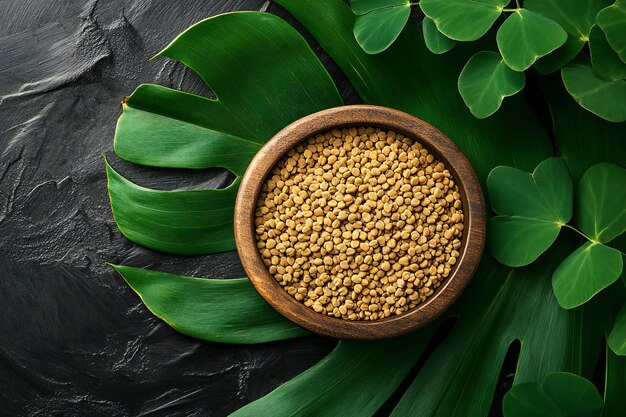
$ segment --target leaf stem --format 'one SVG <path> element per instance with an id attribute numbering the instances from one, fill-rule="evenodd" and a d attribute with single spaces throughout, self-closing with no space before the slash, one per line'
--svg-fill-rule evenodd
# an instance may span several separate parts
<path id="1" fill-rule="evenodd" d="M 501 9 L 501 12 L 516 12 L 520 10 L 519 6 L 518 8 L 509 9 L 505 8 Z"/>
<path id="2" fill-rule="evenodd" d="M 568 224 L 565 223 L 561 225 L 574 231 L 588 240 L 592 242 L 598 242 L 585 234 L 581 231 L 574 227 Z"/>
<path id="3" fill-rule="evenodd" d="M 576 228 L 568 224 L 564 223 L 560 225 L 563 227 L 566 227 L 574 231 L 588 240 L 594 243 L 601 243 L 597 240 L 595 240 L 591 238 Z M 624 256 L 626 256 L 626 253 L 613 246 L 613 248 L 617 250 Z"/>
<path id="4" fill-rule="evenodd" d="M 519 10 L 520 6 L 519 0 L 515 0 L 516 5 Z"/>

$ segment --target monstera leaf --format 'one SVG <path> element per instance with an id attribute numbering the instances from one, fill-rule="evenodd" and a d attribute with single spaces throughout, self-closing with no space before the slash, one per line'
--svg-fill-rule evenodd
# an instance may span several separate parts
<path id="1" fill-rule="evenodd" d="M 201 279 L 123 266 L 112 266 L 139 296 L 154 315 L 162 319 L 173 328 L 189 336 L 209 341 L 227 343 L 259 343 L 301 336 L 309 334 L 282 317 L 263 300 L 250 284 L 247 278 L 220 280 L 222 279 Z"/>
<path id="2" fill-rule="evenodd" d="M 238 177 L 228 188 L 217 190 L 164 191 L 147 189 L 132 183 L 111 168 L 107 168 L 112 209 L 120 230 L 132 241 L 150 248 L 178 254 L 194 254 L 234 250 L 233 209 L 239 178 L 258 149 L 276 132 L 291 122 L 307 114 L 342 104 L 341 98 L 328 74 L 301 36 L 283 20 L 273 15 L 241 12 L 228 14 L 205 20 L 188 29 L 157 56 L 177 59 L 200 75 L 218 98 L 211 99 L 152 85 L 140 86 L 124 103 L 124 113 L 118 123 L 115 138 L 115 151 L 120 158 L 139 164 L 179 168 L 198 168 L 221 167 L 232 171 Z M 211 51 L 211 58 L 207 60 L 206 51 Z"/>
<path id="3" fill-rule="evenodd" d="M 438 416 L 469 415 L 484 416 L 488 413 L 504 359 L 513 344 L 521 342 L 514 383 L 537 382 L 553 371 L 569 371 L 589 377 L 594 373 L 605 335 L 610 331 L 618 305 L 623 304 L 623 286 L 615 284 L 579 309 L 567 310 L 560 308 L 550 288 L 550 276 L 562 259 L 579 244 L 578 237 L 567 236 L 528 268 L 510 269 L 485 256 L 476 276 L 461 300 L 435 324 L 403 337 L 375 342 L 339 342 L 337 348 L 315 366 L 234 414 L 241 416 L 273 415 L 371 416 L 384 404 L 418 361 L 423 363 L 393 412 L 397 416 Z M 175 40 L 161 55 L 176 58 L 196 71 L 216 94 L 217 101 L 196 97 L 177 100 L 183 93 L 157 87 L 141 87 L 126 103 L 116 136 L 116 154 L 130 162 L 180 168 L 225 167 L 238 178 L 257 147 L 290 121 L 318 110 L 342 104 L 336 89 L 319 61 L 295 29 L 267 13 L 232 13 L 203 21 Z M 483 182 L 495 166 L 507 165 L 528 171 L 553 154 L 549 137 L 521 96 L 508 99 L 497 114 L 483 121 L 474 118 L 454 89 L 463 64 L 480 49 L 471 45 L 459 45 L 443 56 L 431 55 L 414 28 L 407 25 L 391 48 L 375 56 L 364 52 L 351 33 L 356 17 L 342 0 L 281 0 L 277 1 L 300 22 L 335 61 L 365 102 L 395 107 L 413 114 L 441 128 L 467 155 Z M 209 340 L 239 343 L 258 343 L 305 334 L 269 309 L 254 293 L 248 281 L 209 280 L 171 275 L 149 270 L 116 267 L 156 315 L 187 334 Z M 238 179 L 225 190 L 197 190 L 198 195 L 182 196 L 188 191 L 157 191 L 110 180 L 115 176 L 111 168 L 109 189 L 116 221 L 136 243 L 173 253 L 201 253 L 232 249 L 232 226 L 227 221 Z M 623 396 L 626 361 L 608 352 L 606 364 L 605 415 L 618 417 L 626 404 Z M 441 324 L 455 318 L 451 331 L 430 356 L 424 356 L 425 347 Z M 215 295 L 228 295 L 233 301 L 242 293 L 238 311 L 220 309 Z M 569 167 L 585 162 L 580 148 L 570 148 L 566 160 Z M 603 146 L 605 140 L 587 142 L 587 148 Z M 211 209 L 206 216 L 195 212 L 205 204 Z M 491 10 L 481 23 L 498 17 Z M 457 0 L 461 3 L 501 4 L 492 1 L 468 2 Z M 555 125 L 565 123 L 555 112 Z M 143 95 L 152 91 L 164 91 L 159 95 Z M 198 155 L 215 151 L 218 156 Z"/>

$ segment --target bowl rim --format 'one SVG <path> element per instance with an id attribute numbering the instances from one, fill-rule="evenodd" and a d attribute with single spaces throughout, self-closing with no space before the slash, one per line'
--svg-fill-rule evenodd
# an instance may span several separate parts
<path id="1" fill-rule="evenodd" d="M 241 180 L 235 204 L 234 221 L 235 242 L 242 265 L 250 281 L 257 291 L 277 312 L 299 326 L 321 335 L 336 338 L 361 340 L 394 337 L 424 326 L 437 318 L 455 302 L 470 281 L 478 267 L 485 243 L 485 203 L 479 180 L 469 161 L 456 145 L 440 131 L 426 122 L 402 111 L 380 106 L 366 105 L 347 105 L 328 109 L 304 117 L 285 127 L 266 143 L 253 158 Z M 267 269 L 256 246 L 254 216 L 258 195 L 267 177 L 276 163 L 296 144 L 316 134 L 340 128 L 362 126 L 389 129 L 418 141 L 450 170 L 459 188 L 464 210 L 464 231 L 459 259 L 451 273 L 428 299 L 414 308 L 397 316 L 369 321 L 359 320 L 352 321 L 320 314 L 296 300 L 283 289 Z"/>

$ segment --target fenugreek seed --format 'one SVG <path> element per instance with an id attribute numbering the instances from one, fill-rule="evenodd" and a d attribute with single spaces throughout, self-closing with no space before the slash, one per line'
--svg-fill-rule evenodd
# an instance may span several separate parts
<path id="1" fill-rule="evenodd" d="M 350 320 L 371 320 L 401 314 L 425 301 L 449 274 L 459 257 L 464 220 L 459 191 L 449 170 L 420 144 L 401 135 L 372 128 L 359 127 L 332 131 L 317 135 L 292 149 L 274 168 L 262 188 L 255 212 L 255 225 L 259 252 L 270 273 L 285 290 L 299 302 L 319 313 Z"/>

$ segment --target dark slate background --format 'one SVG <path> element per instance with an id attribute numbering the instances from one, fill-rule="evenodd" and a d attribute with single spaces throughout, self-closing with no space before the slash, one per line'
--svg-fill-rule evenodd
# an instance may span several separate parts
<path id="1" fill-rule="evenodd" d="M 257 398 L 316 363 L 336 345 L 334 341 L 315 337 L 253 346 L 236 346 L 201 342 L 178 334 L 145 310 L 139 299 L 105 263 L 112 262 L 183 274 L 219 278 L 244 276 L 236 253 L 194 257 L 171 256 L 134 246 L 119 233 L 108 206 L 103 156 L 130 179 L 144 186 L 167 189 L 225 186 L 232 178 L 218 169 L 187 172 L 141 168 L 120 161 L 112 154 L 112 140 L 121 100 L 138 85 L 145 82 L 211 95 L 193 73 L 172 60 L 147 60 L 191 24 L 207 17 L 232 10 L 268 10 L 289 17 L 276 6 L 261 0 L 82 0 L 0 0 L 0 416 L 223 416 Z M 313 44 L 339 85 L 348 104 L 359 100 L 333 63 Z M 392 406 L 393 400 L 379 414 L 384 415 Z"/>

